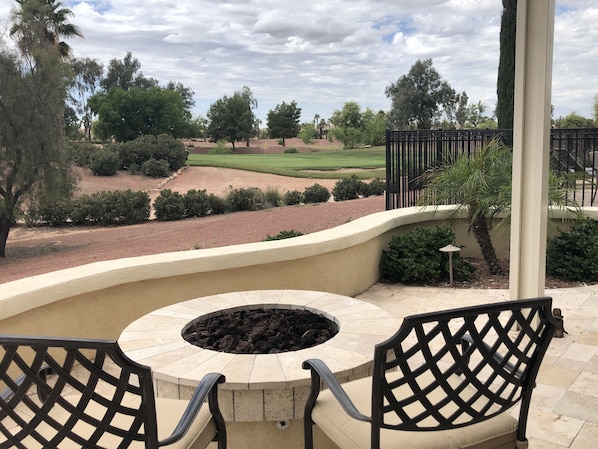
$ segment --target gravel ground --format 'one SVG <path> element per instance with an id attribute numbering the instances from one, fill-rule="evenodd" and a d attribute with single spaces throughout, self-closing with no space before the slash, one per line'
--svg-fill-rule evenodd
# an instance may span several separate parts
<path id="1" fill-rule="evenodd" d="M 244 212 L 171 222 L 151 221 L 145 224 L 122 227 L 100 228 L 51 228 L 29 229 L 24 226 L 16 226 L 9 235 L 6 258 L 0 260 L 0 283 L 94 262 L 135 256 L 222 246 L 262 241 L 267 235 L 274 235 L 283 230 L 294 230 L 306 234 L 334 227 L 363 216 L 384 210 L 384 198 L 380 197 L 312 205 L 291 206 L 254 212 Z M 331 189 L 337 181 L 327 180 L 293 178 L 235 170 L 203 168 L 186 168 L 178 177 L 165 182 L 123 174 L 108 178 L 94 177 L 80 170 L 82 194 L 104 189 L 146 189 L 155 197 L 163 187 L 184 193 L 191 188 L 205 189 L 210 193 L 221 194 L 230 186 L 237 188 L 244 187 L 277 188 L 282 192 L 289 190 L 302 190 L 306 187 L 318 183 Z"/>

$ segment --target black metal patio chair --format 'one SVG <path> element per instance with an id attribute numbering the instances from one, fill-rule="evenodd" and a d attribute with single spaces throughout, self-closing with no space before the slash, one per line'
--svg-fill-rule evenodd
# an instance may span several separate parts
<path id="1" fill-rule="evenodd" d="M 526 428 L 531 397 L 539 367 L 558 323 L 551 314 L 551 298 L 538 298 L 528 300 L 512 301 L 409 316 L 405 319 L 397 333 L 386 341 L 375 346 L 373 372 L 371 377 L 340 384 L 322 360 L 314 359 L 304 361 L 303 368 L 311 370 L 311 390 L 304 413 L 305 447 L 311 449 L 313 445 L 313 425 L 317 426 L 341 449 L 420 449 L 433 448 L 502 449 L 527 447 Z M 512 408 L 519 403 L 518 419 L 511 415 Z"/>
<path id="2" fill-rule="evenodd" d="M 161 447 L 176 449 L 202 449 L 215 440 L 219 449 L 226 448 L 226 429 L 218 404 L 218 383 L 224 382 L 224 376 L 213 372 L 205 376 L 195 391 L 190 401 L 155 397 L 150 368 L 136 363 L 127 358 L 115 341 L 0 335 L 0 449 L 68 449 L 72 448 L 115 449 L 135 448 L 154 449 Z"/>

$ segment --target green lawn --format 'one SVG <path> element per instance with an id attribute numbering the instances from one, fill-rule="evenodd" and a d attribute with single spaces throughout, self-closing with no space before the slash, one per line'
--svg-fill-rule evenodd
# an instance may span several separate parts
<path id="1" fill-rule="evenodd" d="M 315 177 L 325 179 L 339 179 L 354 174 L 363 179 L 385 178 L 385 172 L 386 160 L 384 147 L 373 147 L 373 148 L 349 150 L 341 150 L 330 152 L 263 154 L 189 154 L 188 164 L 192 166 L 208 166 L 237 169 L 275 174 L 286 176 L 311 178 Z M 342 172 L 336 172 L 340 169 L 349 169 Z M 354 173 L 350 169 L 355 169 Z"/>

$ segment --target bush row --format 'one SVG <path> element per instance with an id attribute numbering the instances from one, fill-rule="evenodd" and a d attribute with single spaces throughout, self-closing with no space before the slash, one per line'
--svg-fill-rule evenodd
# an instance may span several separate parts
<path id="1" fill-rule="evenodd" d="M 215 214 L 219 214 L 243 211 L 253 211 L 288 205 L 292 205 L 327 202 L 331 196 L 331 192 L 325 187 L 317 183 L 305 188 L 303 192 L 296 190 L 288 191 L 283 194 L 276 188 L 269 188 L 264 191 L 256 187 L 242 188 L 229 187 L 222 198 L 208 193 L 204 190 L 191 190 L 184 194 L 174 192 L 169 189 L 162 190 L 154 203 L 154 208 L 157 220 L 169 221 Z M 380 195 L 384 193 L 385 182 L 376 179 L 367 184 L 354 177 L 337 182 L 333 191 L 337 190 L 336 201 L 357 198 L 361 196 Z M 357 195 L 340 194 L 337 192 L 350 192 L 355 185 L 359 190 Z"/>
<path id="2" fill-rule="evenodd" d="M 336 183 L 332 191 L 335 201 L 341 201 L 355 199 L 362 197 L 376 196 L 384 194 L 386 186 L 386 182 L 377 178 L 372 180 L 368 183 L 359 180 L 356 175 L 352 175 L 351 177 L 343 179 Z"/>
<path id="3" fill-rule="evenodd" d="M 392 282 L 408 284 L 433 284 L 447 281 L 449 277 L 448 266 L 448 258 L 440 252 L 439 248 L 449 244 L 455 244 L 455 235 L 449 228 L 431 228 L 419 227 L 407 233 L 392 237 L 387 248 L 382 254 L 380 265 L 383 279 Z M 546 274 L 565 281 L 598 282 L 598 222 L 590 220 L 575 225 L 568 231 L 562 232 L 554 238 L 548 239 L 546 255 Z M 466 281 L 474 271 L 474 267 L 456 252 L 453 257 L 454 281 Z"/>
<path id="4" fill-rule="evenodd" d="M 183 143 L 172 137 L 164 134 L 157 136 L 144 136 L 132 141 L 121 143 L 113 143 L 102 146 L 98 146 L 87 142 L 71 142 L 71 149 L 75 162 L 80 166 L 89 168 L 93 174 L 101 176 L 111 176 L 116 174 L 118 169 L 127 170 L 133 173 L 141 173 L 147 176 L 159 178 L 169 176 L 170 172 L 178 170 L 185 164 L 187 157 L 187 151 Z"/>
<path id="5" fill-rule="evenodd" d="M 60 226 L 70 223 L 77 225 L 127 225 L 145 222 L 150 218 L 150 198 L 147 192 L 126 190 L 124 191 L 104 191 L 78 197 L 73 199 L 63 199 L 52 201 L 48 201 L 38 204 L 30 204 L 24 215 L 25 222 L 29 226 L 37 226 L 41 225 Z"/>
<path id="6" fill-rule="evenodd" d="M 169 221 L 242 211 L 253 211 L 290 205 L 327 202 L 330 198 L 332 193 L 325 187 L 317 183 L 308 187 L 302 192 L 295 190 L 282 193 L 277 188 L 269 188 L 264 191 L 256 187 L 242 188 L 229 187 L 222 198 L 202 190 L 191 190 L 183 194 L 168 189 L 162 190 L 153 205 L 157 221 Z M 78 225 L 94 224 L 103 225 L 118 225 L 139 223 L 148 220 L 151 210 L 149 194 L 142 192 L 128 191 L 104 191 L 71 199 L 65 199 L 34 204 L 30 204 L 25 214 L 25 220 L 28 226 L 37 226 L 41 225 L 60 226 L 68 223 Z M 345 190 L 346 180 L 340 180 L 334 187 Z M 362 194 L 365 183 L 358 180 Z M 337 194 L 339 201 L 348 198 Z M 374 180 L 368 185 L 375 185 L 380 180 Z"/>
<path id="7" fill-rule="evenodd" d="M 154 203 L 154 208 L 157 220 L 168 221 L 217 214 L 229 213 L 243 211 L 253 211 L 302 203 L 315 203 L 328 201 L 330 194 L 329 190 L 317 183 L 312 186 L 307 187 L 303 193 L 296 191 L 287 192 L 283 195 L 277 188 L 268 188 L 265 192 L 256 187 L 242 188 L 234 188 L 230 186 L 226 191 L 224 197 L 209 194 L 204 190 L 191 190 L 183 194 L 166 189 L 162 190 Z"/>

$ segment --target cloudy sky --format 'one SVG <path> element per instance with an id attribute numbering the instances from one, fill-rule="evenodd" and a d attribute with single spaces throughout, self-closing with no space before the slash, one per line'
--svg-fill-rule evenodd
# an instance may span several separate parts
<path id="1" fill-rule="evenodd" d="M 258 102 L 257 117 L 264 119 L 269 110 L 283 101 L 296 101 L 303 111 L 302 121 L 311 121 L 315 113 L 326 119 L 347 101 L 356 101 L 363 109 L 388 110 L 391 102 L 385 95 L 385 87 L 406 73 L 418 59 L 431 58 L 436 69 L 455 90 L 467 93 L 471 102 L 483 101 L 490 116 L 496 104 L 496 75 L 498 63 L 500 18 L 503 3 L 499 0 L 228 0 L 92 0 L 85 2 L 62 0 L 62 4 L 74 12 L 71 22 L 79 26 L 86 38 L 69 41 L 76 57 L 96 58 L 106 66 L 113 57 L 122 60 L 128 50 L 140 61 L 142 73 L 165 84 L 170 80 L 179 81 L 194 90 L 196 103 L 194 114 L 206 114 L 210 104 L 220 97 L 249 86 Z M 594 0 L 557 0 L 552 99 L 556 117 L 575 112 L 593 118 L 593 100 L 598 91 L 598 3 Z M 0 0 L 0 36 L 5 28 L 14 0 Z"/>

